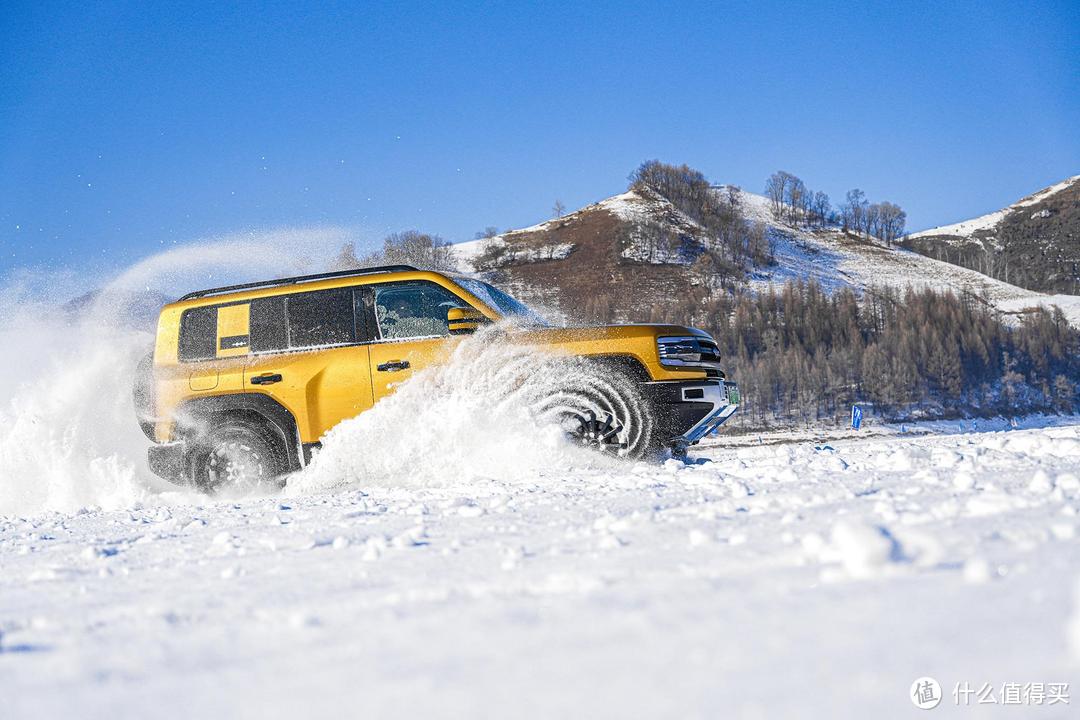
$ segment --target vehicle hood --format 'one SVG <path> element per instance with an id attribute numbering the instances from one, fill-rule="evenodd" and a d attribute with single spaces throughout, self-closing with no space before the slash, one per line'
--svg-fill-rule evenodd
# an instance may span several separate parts
<path id="1" fill-rule="evenodd" d="M 546 343 L 562 343 L 580 341 L 613 341 L 674 336 L 693 336 L 710 338 L 709 334 L 702 330 L 684 326 L 664 324 L 626 324 L 618 325 L 559 327 L 522 329 L 514 332 L 515 338 L 526 342 L 539 344 Z"/>

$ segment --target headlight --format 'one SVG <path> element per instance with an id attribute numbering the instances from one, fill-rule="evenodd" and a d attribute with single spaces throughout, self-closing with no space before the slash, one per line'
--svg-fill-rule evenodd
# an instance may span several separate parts
<path id="1" fill-rule="evenodd" d="M 657 339 L 659 359 L 662 365 L 677 366 L 713 366 L 720 362 L 719 350 L 715 342 L 708 338 L 693 336 L 681 336 L 679 337 L 661 337 Z"/>

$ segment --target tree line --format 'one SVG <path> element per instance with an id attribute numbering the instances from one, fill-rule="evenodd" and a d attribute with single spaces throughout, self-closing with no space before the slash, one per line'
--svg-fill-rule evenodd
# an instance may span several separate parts
<path id="1" fill-rule="evenodd" d="M 741 278 L 751 266 L 765 266 L 773 263 L 773 251 L 765 228 L 749 220 L 741 206 L 737 188 L 729 188 L 724 192 L 711 185 L 702 172 L 685 165 L 675 165 L 651 160 L 643 163 L 629 176 L 629 189 L 646 195 L 653 192 L 665 198 L 689 218 L 705 229 L 707 240 L 704 250 L 714 265 L 736 271 Z M 644 228 L 644 241 L 660 247 L 665 241 L 658 223 L 646 224 Z"/>
<path id="2" fill-rule="evenodd" d="M 829 294 L 815 282 L 794 281 L 756 293 L 740 292 L 710 297 L 688 296 L 655 314 L 653 320 L 689 324 L 708 329 L 720 345 L 730 376 L 738 381 L 746 400 L 740 423 L 756 427 L 844 420 L 853 404 L 865 404 L 883 418 L 894 420 L 935 417 L 1014 415 L 1039 411 L 1071 411 L 1077 408 L 1077 381 L 1080 377 L 1080 333 L 1069 325 L 1059 308 L 1030 311 L 1014 324 L 1006 324 L 984 298 L 926 289 L 878 288 L 861 298 L 849 288 Z"/>
<path id="3" fill-rule="evenodd" d="M 453 245 L 440 236 L 413 230 L 389 233 L 383 240 L 381 247 L 362 256 L 358 255 L 355 244 L 351 242 L 346 242 L 331 263 L 332 269 L 349 269 L 382 265 L 403 264 L 443 272 L 458 272 L 458 267 Z"/>
<path id="4" fill-rule="evenodd" d="M 823 228 L 830 224 L 834 224 L 835 220 L 829 197 L 826 193 L 819 191 L 812 191 L 807 188 L 803 180 L 792 174 L 785 171 L 776 171 L 766 181 L 765 192 L 770 202 L 770 207 L 774 218 L 783 223 L 796 227 Z"/>
<path id="5" fill-rule="evenodd" d="M 901 207 L 888 201 L 870 204 L 862 190 L 856 188 L 847 192 L 844 204 L 834 210 L 828 195 L 821 191 L 811 191 L 799 177 L 785 171 L 777 171 L 766 180 L 765 191 L 774 218 L 790 226 L 821 229 L 829 227 L 838 227 L 845 231 L 867 238 L 876 238 L 891 246 L 905 236 L 906 213 Z"/>

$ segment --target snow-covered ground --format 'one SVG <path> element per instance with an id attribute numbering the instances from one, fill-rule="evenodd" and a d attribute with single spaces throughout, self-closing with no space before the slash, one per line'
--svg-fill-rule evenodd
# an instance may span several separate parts
<path id="1" fill-rule="evenodd" d="M 934 676 L 947 693 L 939 712 L 952 707 L 956 683 L 1075 682 L 1080 654 L 1080 517 L 1080 425 L 1037 429 L 727 448 L 722 439 L 693 455 L 691 463 L 597 465 L 554 454 L 550 466 L 487 468 L 488 477 L 409 484 L 383 477 L 332 492 L 214 502 L 189 496 L 156 495 L 127 509 L 3 516 L 0 520 L 0 714 L 4 717 L 244 717 L 904 717 L 915 712 L 908 689 L 918 676 Z M 1068 717 L 1072 708 L 1026 707 L 1026 717 Z M 990 717 L 971 707 L 956 717 Z"/>
<path id="2" fill-rule="evenodd" d="M 1075 680 L 1080 662 L 1080 422 L 1055 417 L 1008 430 L 1005 422 L 928 424 L 823 437 L 805 432 L 714 439 L 685 462 L 623 464 L 570 446 L 556 427 L 538 427 L 522 409 L 521 390 L 540 377 L 529 354 L 476 336 L 462 343 L 454 362 L 417 375 L 376 407 L 332 431 L 316 461 L 274 496 L 211 499 L 151 478 L 130 402 L 130 374 L 151 338 L 117 320 L 109 305 L 196 257 L 199 263 L 249 262 L 233 241 L 158 255 L 126 271 L 82 315 L 66 316 L 23 300 L 9 302 L 0 324 L 0 387 L 0 718 L 255 717 L 902 717 L 916 710 L 908 698 L 913 679 L 930 674 L 950 693 L 955 684 L 1056 683 Z M 1067 717 L 1061 705 L 1031 709 L 1031 717 Z"/>

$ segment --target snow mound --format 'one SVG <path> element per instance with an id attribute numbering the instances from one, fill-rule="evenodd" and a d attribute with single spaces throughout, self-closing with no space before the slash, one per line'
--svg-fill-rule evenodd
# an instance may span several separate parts
<path id="1" fill-rule="evenodd" d="M 899 542 L 883 527 L 864 522 L 841 520 L 833 526 L 831 534 L 831 553 L 826 553 L 824 557 L 838 561 L 850 577 L 862 579 L 879 576 L 889 564 L 903 559 Z"/>

